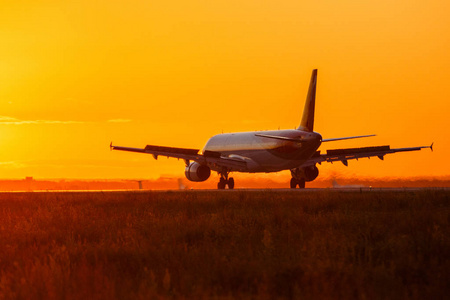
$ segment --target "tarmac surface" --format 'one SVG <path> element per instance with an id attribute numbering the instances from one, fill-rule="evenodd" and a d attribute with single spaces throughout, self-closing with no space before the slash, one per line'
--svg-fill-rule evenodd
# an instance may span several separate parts
<path id="1" fill-rule="evenodd" d="M 7 193 L 121 193 L 125 192 L 136 193 L 144 193 L 148 192 L 157 193 L 163 193 L 167 192 L 174 193 L 203 193 L 207 192 L 228 193 L 239 193 L 246 192 L 250 193 L 261 192 L 273 193 L 280 192 L 287 193 L 285 192 L 298 193 L 316 193 L 325 191 L 338 193 L 343 192 L 397 192 L 407 192 L 430 191 L 450 191 L 450 187 L 417 187 L 395 188 L 377 188 L 369 187 L 353 188 L 342 187 L 338 188 L 322 188 L 288 189 L 239 189 L 239 188 L 231 190 L 227 189 L 223 190 L 211 189 L 189 189 L 181 190 L 177 189 L 165 190 L 152 190 L 146 189 L 138 190 L 132 189 L 134 190 L 43 190 L 21 191 L 1 191 L 0 194 Z"/>

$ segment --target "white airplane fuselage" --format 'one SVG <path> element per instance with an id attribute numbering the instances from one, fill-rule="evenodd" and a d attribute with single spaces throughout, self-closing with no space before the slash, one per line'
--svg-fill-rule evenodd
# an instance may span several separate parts
<path id="1" fill-rule="evenodd" d="M 273 130 L 275 131 L 252 132 L 229 133 L 216 135 L 209 139 L 202 152 L 211 151 L 221 153 L 221 155 L 236 159 L 240 159 L 246 161 L 247 165 L 247 169 L 243 170 L 235 170 L 245 172 L 277 172 L 288 169 L 293 169 L 299 167 L 315 153 L 321 144 L 322 136 L 315 132 L 310 132 L 299 130 Z M 258 134 L 301 140 L 301 142 L 295 142 L 258 136 Z M 221 171 L 213 166 L 210 167 L 215 171 Z"/>

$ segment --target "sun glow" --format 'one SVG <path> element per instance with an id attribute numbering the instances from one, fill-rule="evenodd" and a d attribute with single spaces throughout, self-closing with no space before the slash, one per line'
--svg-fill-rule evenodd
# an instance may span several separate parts
<path id="1" fill-rule="evenodd" d="M 397 147 L 435 145 L 435 153 L 425 151 L 389 156 L 385 161 L 367 160 L 352 162 L 348 168 L 337 164 L 320 166 L 321 176 L 334 171 L 369 176 L 448 176 L 450 143 L 447 137 L 450 88 L 449 84 L 450 53 L 450 4 L 443 0 L 406 5 L 403 1 L 354 2 L 349 0 L 300 3 L 296 1 L 273 2 L 245 1 L 178 1 L 150 2 L 80 1 L 68 3 L 50 0 L 43 3 L 33 1 L 7 2 L 0 11 L 0 141 L 2 146 L 0 162 L 20 161 L 16 168 L 0 165 L 2 178 L 31 176 L 57 178 L 156 178 L 163 174 L 182 176 L 184 164 L 175 160 L 160 159 L 155 162 L 150 156 L 128 153 L 109 152 L 108 147 L 112 139 L 116 144 L 140 147 L 150 144 L 201 149 L 211 135 L 225 132 L 298 128 L 312 68 L 319 68 L 315 128 L 325 138 L 376 133 L 377 137 L 355 141 L 338 142 L 325 145 L 332 148 L 383 145 Z"/>

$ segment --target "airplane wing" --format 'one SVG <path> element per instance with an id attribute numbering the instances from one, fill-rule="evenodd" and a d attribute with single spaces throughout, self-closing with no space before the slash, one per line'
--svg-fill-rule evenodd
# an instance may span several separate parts
<path id="1" fill-rule="evenodd" d="M 349 137 L 333 138 L 327 139 L 322 139 L 322 143 L 323 142 L 337 141 L 344 140 L 360 138 L 370 137 L 377 136 L 374 134 L 370 134 L 372 135 L 353 136 Z"/>
<path id="2" fill-rule="evenodd" d="M 305 162 L 302 166 L 311 166 L 317 163 L 321 164 L 323 162 L 331 162 L 340 161 L 346 166 L 348 166 L 348 160 L 354 159 L 376 157 L 384 161 L 384 155 L 401 152 L 416 151 L 426 148 L 433 150 L 433 143 L 429 146 L 412 147 L 404 148 L 399 148 L 391 149 L 390 146 L 383 146 L 369 147 L 357 148 L 337 149 L 327 150 L 326 154 L 320 154 L 320 151 L 317 151 L 309 160 Z"/>
<path id="3" fill-rule="evenodd" d="M 116 150 L 149 154 L 151 154 L 155 160 L 160 156 L 171 158 L 183 159 L 188 166 L 191 160 L 202 164 L 206 164 L 215 170 L 223 168 L 234 171 L 245 171 L 247 168 L 247 164 L 244 160 L 222 156 L 221 153 L 212 151 L 206 151 L 202 154 L 199 154 L 199 149 L 194 149 L 170 147 L 152 145 L 148 145 L 144 148 L 133 148 L 129 147 L 115 146 L 110 143 L 110 150 Z"/>

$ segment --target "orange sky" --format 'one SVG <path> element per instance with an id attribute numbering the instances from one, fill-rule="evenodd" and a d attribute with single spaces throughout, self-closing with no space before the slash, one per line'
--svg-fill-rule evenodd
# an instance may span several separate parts
<path id="1" fill-rule="evenodd" d="M 375 138 L 326 144 L 331 148 L 389 144 L 393 147 L 420 146 L 435 143 L 435 150 L 389 155 L 383 163 L 377 159 L 350 161 L 348 169 L 339 163 L 319 166 L 322 177 L 336 172 L 349 176 L 440 176 L 449 174 L 450 141 L 448 137 L 450 104 L 450 2 L 441 0 L 421 2 L 401 1 L 258 1 L 254 0 L 178 1 L 74 1 L 70 3 L 49 0 L 45 1 L 3 1 L 0 5 L 0 178 L 19 178 L 27 176 L 42 178 L 154 178 L 161 176 L 183 176 L 184 162 L 162 158 L 155 162 L 149 155 L 108 151 L 111 139 L 116 145 L 142 147 L 148 144 L 202 148 L 210 136 L 223 132 L 275 129 L 290 129 L 298 126 L 312 68 L 319 68 L 315 129 L 325 138 L 376 133 Z"/>

